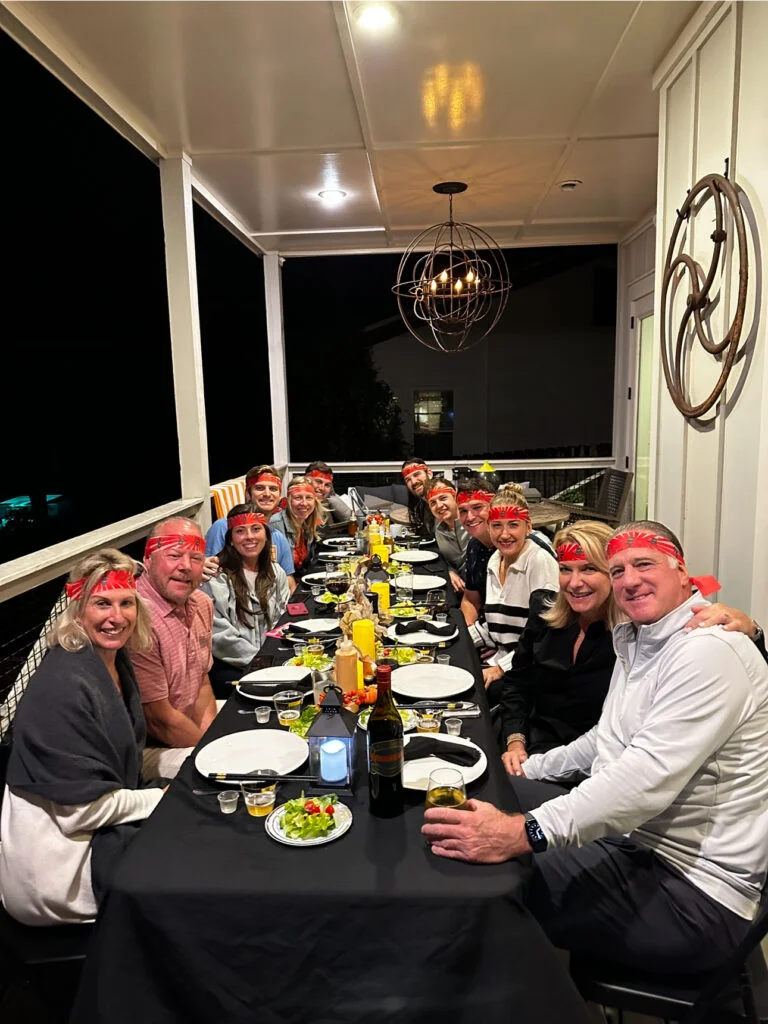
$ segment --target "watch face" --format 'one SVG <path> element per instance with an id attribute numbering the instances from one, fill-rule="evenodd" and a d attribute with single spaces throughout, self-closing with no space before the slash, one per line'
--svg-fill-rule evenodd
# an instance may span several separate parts
<path id="1" fill-rule="evenodd" d="M 548 842 L 544 833 L 539 824 L 533 817 L 526 819 L 525 828 L 529 842 L 534 852 L 541 852 L 547 849 Z"/>

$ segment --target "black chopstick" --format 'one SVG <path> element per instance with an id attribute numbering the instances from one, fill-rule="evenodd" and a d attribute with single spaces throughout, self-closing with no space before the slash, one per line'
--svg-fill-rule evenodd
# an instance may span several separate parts
<path id="1" fill-rule="evenodd" d="M 249 774 L 235 773 L 209 773 L 205 776 L 210 780 L 217 781 L 248 782 L 283 782 L 287 781 L 310 782 L 315 783 L 318 781 L 316 777 L 305 775 L 267 775 L 256 773 Z"/>

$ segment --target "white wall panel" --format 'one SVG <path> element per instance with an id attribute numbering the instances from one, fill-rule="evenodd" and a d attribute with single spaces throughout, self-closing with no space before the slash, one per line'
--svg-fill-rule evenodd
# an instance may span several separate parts
<path id="1" fill-rule="evenodd" d="M 707 172 L 723 173 L 725 157 L 730 157 L 730 177 L 740 184 L 753 211 L 750 217 L 760 242 L 750 241 L 750 285 L 742 344 L 744 355 L 731 375 L 724 400 L 703 425 L 687 423 L 671 402 L 662 375 L 658 383 L 658 434 L 651 469 L 655 493 L 654 515 L 674 528 L 679 526 L 691 570 L 716 572 L 723 585 L 720 598 L 764 620 L 768 612 L 768 370 L 764 316 L 768 242 L 768 161 L 768 72 L 764 42 L 768 35 L 768 3 L 723 4 L 708 22 L 702 15 L 700 30 L 688 33 L 688 43 L 661 83 L 660 173 L 657 220 L 661 237 L 657 252 L 657 271 L 660 275 L 677 208 L 691 185 Z M 731 322 L 738 287 L 734 259 L 711 291 L 716 302 L 709 323 L 718 340 Z M 719 375 L 719 367 L 696 343 L 690 364 L 689 383 L 694 401 L 702 399 Z M 712 249 L 710 203 L 697 217 L 691 251 L 706 271 Z M 675 314 L 688 293 L 688 286 L 679 288 Z"/>

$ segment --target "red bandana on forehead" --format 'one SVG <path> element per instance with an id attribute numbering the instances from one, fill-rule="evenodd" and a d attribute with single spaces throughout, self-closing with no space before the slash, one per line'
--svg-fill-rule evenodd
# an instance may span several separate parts
<path id="1" fill-rule="evenodd" d="M 607 544 L 607 557 L 611 559 L 618 551 L 644 548 L 658 551 L 663 554 L 673 557 L 687 571 L 684 559 L 682 554 L 673 542 L 668 539 L 645 530 L 629 530 L 616 535 Z M 699 591 L 705 597 L 721 589 L 721 585 L 713 575 L 704 575 L 702 576 L 689 576 L 691 582 Z"/>
<path id="2" fill-rule="evenodd" d="M 307 483 L 296 483 L 298 484 L 288 486 L 288 493 L 305 493 L 315 497 L 315 492 L 313 487 Z"/>
<path id="3" fill-rule="evenodd" d="M 305 475 L 309 478 L 313 478 L 321 480 L 326 483 L 332 483 L 332 475 L 318 470 L 313 470 Z"/>
<path id="4" fill-rule="evenodd" d="M 451 485 L 444 481 L 440 481 L 430 488 L 427 493 L 427 501 L 431 500 L 434 497 L 441 493 L 447 493 L 455 496 L 455 490 Z"/>
<path id="5" fill-rule="evenodd" d="M 136 590 L 135 576 L 129 570 L 111 570 L 101 577 L 92 588 L 91 594 L 110 591 L 126 589 Z M 66 583 L 66 592 L 69 600 L 78 600 L 82 596 L 88 577 L 83 577 L 71 583 Z"/>
<path id="6" fill-rule="evenodd" d="M 227 517 L 227 524 L 228 530 L 238 526 L 242 526 L 260 524 L 266 524 L 266 516 L 261 513 L 248 512 Z"/>
<path id="7" fill-rule="evenodd" d="M 428 472 L 428 467 L 424 464 L 412 464 L 405 467 L 402 471 L 403 478 L 406 479 L 414 473 L 421 471 Z"/>
<path id="8" fill-rule="evenodd" d="M 186 534 L 167 534 L 147 539 L 144 554 L 145 558 L 156 551 L 173 549 L 183 551 L 205 553 L 205 540 L 201 535 Z"/>
<path id="9" fill-rule="evenodd" d="M 556 550 L 558 562 L 588 561 L 587 556 L 580 544 L 574 542 L 567 542 L 558 546 Z"/>
<path id="10" fill-rule="evenodd" d="M 273 474 L 267 472 L 263 472 L 254 477 L 246 478 L 246 488 L 250 490 L 256 483 L 266 482 L 276 484 L 280 489 L 282 486 L 282 480 Z"/>
<path id="11" fill-rule="evenodd" d="M 478 501 L 485 503 L 490 503 L 494 495 L 490 492 L 479 490 L 471 492 L 460 492 L 457 497 L 457 502 L 459 506 Z"/>
<path id="12" fill-rule="evenodd" d="M 611 558 L 619 551 L 637 548 L 645 548 L 655 550 L 675 558 L 681 565 L 685 564 L 682 554 L 672 541 L 649 531 L 641 530 L 627 530 L 611 538 L 607 546 L 607 557 Z"/>
<path id="13" fill-rule="evenodd" d="M 490 508 L 489 521 L 510 520 L 518 520 L 530 522 L 530 514 L 528 509 L 517 505 L 501 505 Z"/>

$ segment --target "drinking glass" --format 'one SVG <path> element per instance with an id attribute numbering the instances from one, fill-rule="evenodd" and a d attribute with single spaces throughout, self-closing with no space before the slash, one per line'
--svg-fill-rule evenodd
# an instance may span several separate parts
<path id="1" fill-rule="evenodd" d="M 448 807 L 461 808 L 466 804 L 466 789 L 463 775 L 460 770 L 451 768 L 440 768 L 432 771 L 429 776 L 426 798 L 426 807 Z"/>
<path id="2" fill-rule="evenodd" d="M 275 789 L 263 790 L 257 792 L 249 791 L 246 787 L 245 796 L 245 803 L 248 814 L 252 816 L 259 817 L 268 815 L 274 807 L 276 795 Z"/>
<path id="3" fill-rule="evenodd" d="M 344 572 L 335 572 L 328 576 L 325 583 L 326 588 L 333 596 L 340 597 L 348 591 L 351 582 L 351 578 L 349 574 Z"/>
<path id="4" fill-rule="evenodd" d="M 440 732 L 440 718 L 439 714 L 432 713 L 418 714 L 417 721 L 417 732 L 421 733 L 434 735 Z"/>
<path id="5" fill-rule="evenodd" d="M 305 650 L 305 645 L 302 643 L 296 643 L 293 646 L 294 656 L 300 659 L 303 655 Z"/>
<path id="6" fill-rule="evenodd" d="M 450 654 L 441 653 L 436 655 L 436 663 L 443 666 L 446 666 L 450 664 Z"/>
<path id="7" fill-rule="evenodd" d="M 312 583 L 310 587 L 312 597 L 316 600 L 321 597 L 323 593 L 325 588 L 323 584 L 317 583 Z"/>
<path id="8" fill-rule="evenodd" d="M 436 623 L 443 625 L 447 624 L 447 613 L 443 612 L 434 612 L 434 619 Z"/>
<path id="9" fill-rule="evenodd" d="M 261 706 L 256 709 L 255 715 L 257 723 L 262 724 L 262 725 L 268 723 L 271 712 L 269 707 L 265 706 Z"/>
<path id="10" fill-rule="evenodd" d="M 239 797 L 238 791 L 234 790 L 230 791 L 224 791 L 218 794 L 218 800 L 221 812 L 224 814 L 232 814 L 236 810 Z"/>
<path id="11" fill-rule="evenodd" d="M 301 707 L 303 695 L 300 691 L 282 691 L 273 698 L 279 724 L 286 727 L 297 721 L 301 714 Z"/>
<path id="12" fill-rule="evenodd" d="M 395 588 L 398 601 L 409 603 L 413 603 L 413 572 L 407 571 L 399 574 L 395 578 Z"/>
<path id="13" fill-rule="evenodd" d="M 446 718 L 444 723 L 446 732 L 449 735 L 456 736 L 460 735 L 462 726 L 462 720 L 457 717 Z"/>
<path id="14" fill-rule="evenodd" d="M 426 650 L 420 650 L 418 653 L 414 663 L 417 664 L 432 664 L 434 661 L 434 653 Z"/>

